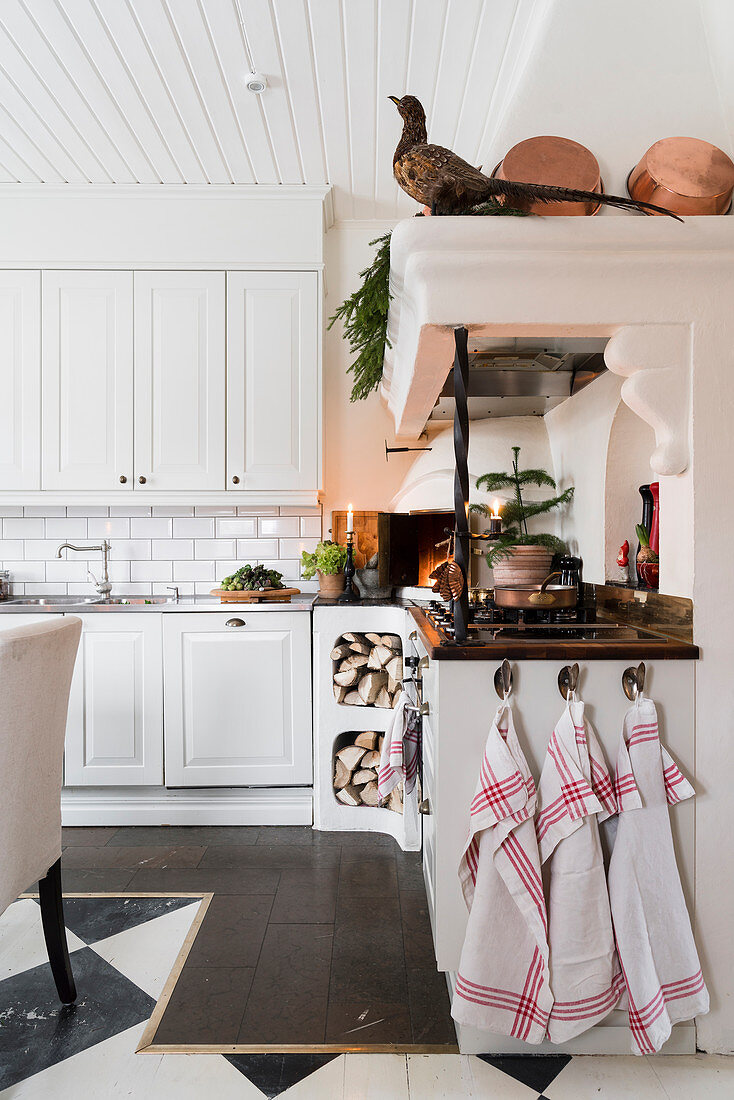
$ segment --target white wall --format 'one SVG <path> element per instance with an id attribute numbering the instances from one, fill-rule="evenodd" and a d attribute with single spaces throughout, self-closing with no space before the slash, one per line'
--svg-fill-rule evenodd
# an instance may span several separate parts
<path id="1" fill-rule="evenodd" d="M 616 580 L 619 570 L 616 561 L 621 544 L 628 539 L 630 546 L 630 577 L 635 582 L 635 556 L 637 541 L 634 526 L 640 522 L 642 509 L 639 486 L 658 480 L 658 475 L 651 471 L 650 458 L 656 446 L 654 431 L 622 402 L 618 406 L 610 431 L 605 480 L 605 567 L 607 580 Z"/>
<path id="2" fill-rule="evenodd" d="M 560 518 L 559 533 L 568 543 L 570 552 L 582 556 L 584 564 L 584 579 L 591 583 L 605 583 L 605 486 L 608 444 L 613 421 L 619 404 L 622 379 L 609 372 L 547 414 L 545 419 L 557 482 L 562 488 L 572 483 L 575 487 L 573 506 Z"/>

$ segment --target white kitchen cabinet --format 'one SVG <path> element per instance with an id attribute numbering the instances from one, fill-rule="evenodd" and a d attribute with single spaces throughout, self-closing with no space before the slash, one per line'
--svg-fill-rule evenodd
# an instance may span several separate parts
<path id="1" fill-rule="evenodd" d="M 0 429 L 0 488 L 12 490 L 36 490 L 40 488 L 40 273 L 30 271 L 2 271 L 0 275 Z"/>
<path id="2" fill-rule="evenodd" d="M 318 490 L 320 486 L 321 395 L 320 378 L 320 318 L 317 274 L 313 272 L 229 272 L 227 278 L 227 488 L 231 490 Z"/>
<path id="3" fill-rule="evenodd" d="M 310 784 L 312 777 L 312 734 L 310 658 L 310 615 L 297 612 L 266 612 L 237 607 L 231 611 L 203 614 L 176 613 L 163 616 L 165 704 L 165 780 L 167 787 L 278 786 Z"/>
<path id="4" fill-rule="evenodd" d="M 132 488 L 133 464 L 133 273 L 109 271 L 44 271 L 42 278 L 42 350 L 43 488 L 47 490 L 98 490 L 125 492 Z"/>
<path id="5" fill-rule="evenodd" d="M 65 751 L 65 785 L 70 786 L 103 786 L 160 785 L 163 781 L 163 716 L 161 616 L 157 614 L 127 612 L 82 614 L 83 629 L 71 687 Z"/>
<path id="6" fill-rule="evenodd" d="M 135 491 L 168 490 L 222 490 L 225 483 L 225 272 L 135 272 Z"/>

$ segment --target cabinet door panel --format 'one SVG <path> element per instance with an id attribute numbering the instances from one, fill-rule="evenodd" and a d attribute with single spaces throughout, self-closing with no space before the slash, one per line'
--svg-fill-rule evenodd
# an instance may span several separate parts
<path id="1" fill-rule="evenodd" d="M 52 271 L 42 273 L 43 488 L 51 490 L 106 490 L 125 493 L 132 488 L 133 394 L 133 357 L 132 272 L 74 272 Z"/>
<path id="2" fill-rule="evenodd" d="M 223 272 L 136 272 L 135 277 L 136 418 L 135 423 L 135 487 L 138 491 L 216 489 L 224 488 L 225 436 L 225 276 Z"/>
<path id="3" fill-rule="evenodd" d="M 311 272 L 246 272 L 228 274 L 228 420 L 227 487 L 242 490 L 320 489 L 320 404 L 318 276 Z"/>
<path id="4" fill-rule="evenodd" d="M 311 782 L 310 638 L 308 617 L 290 613 L 251 612 L 242 627 L 227 627 L 227 621 L 242 621 L 238 614 L 172 615 L 165 617 L 164 627 L 166 784 L 170 786 L 288 785 Z"/>
<path id="5" fill-rule="evenodd" d="M 125 612 L 83 615 L 83 631 L 72 683 L 67 728 L 65 763 L 65 781 L 67 785 L 154 785 L 163 783 L 162 752 L 163 741 L 161 635 L 161 616 L 154 614 L 137 614 Z"/>
<path id="6" fill-rule="evenodd" d="M 40 272 L 0 272 L 0 404 L 0 490 L 40 489 Z"/>

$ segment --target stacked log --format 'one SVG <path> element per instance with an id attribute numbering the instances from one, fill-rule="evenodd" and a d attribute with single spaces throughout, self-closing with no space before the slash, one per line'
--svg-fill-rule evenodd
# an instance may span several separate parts
<path id="1" fill-rule="evenodd" d="M 346 705 L 373 706 L 390 709 L 396 705 L 401 690 L 403 674 L 402 644 L 399 636 L 391 634 L 344 632 L 331 653 L 331 658 L 334 663 L 333 688 L 336 701 Z"/>
<path id="2" fill-rule="evenodd" d="M 379 797 L 377 780 L 384 735 L 375 731 L 363 731 L 354 735 L 352 740 L 335 752 L 333 785 L 337 799 L 345 805 L 354 807 L 361 806 L 375 807 L 381 805 Z M 382 804 L 387 808 L 399 813 L 403 813 L 402 785 L 392 791 Z"/>

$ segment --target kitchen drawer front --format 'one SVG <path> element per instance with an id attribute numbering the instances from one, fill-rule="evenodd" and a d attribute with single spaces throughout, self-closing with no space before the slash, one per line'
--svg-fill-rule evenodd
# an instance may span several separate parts
<path id="1" fill-rule="evenodd" d="M 251 611 L 235 606 L 231 612 L 164 615 L 165 755 L 165 782 L 168 787 L 203 786 L 280 786 L 309 784 L 312 779 L 312 738 L 309 616 L 302 613 Z"/>

